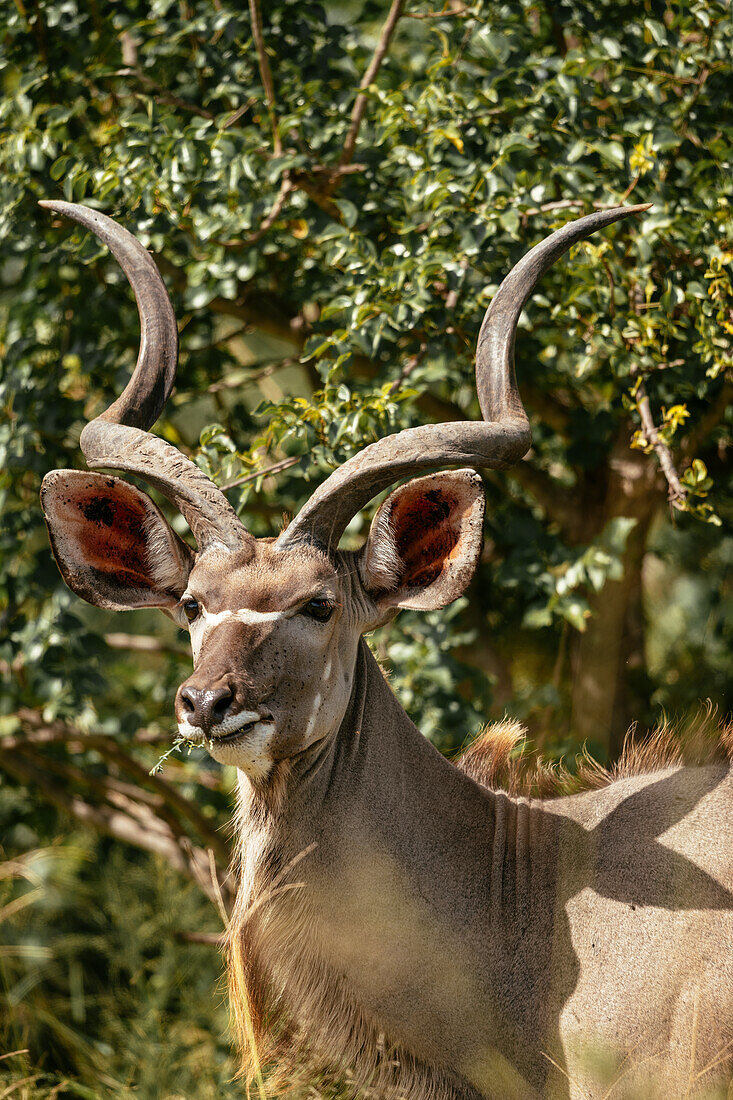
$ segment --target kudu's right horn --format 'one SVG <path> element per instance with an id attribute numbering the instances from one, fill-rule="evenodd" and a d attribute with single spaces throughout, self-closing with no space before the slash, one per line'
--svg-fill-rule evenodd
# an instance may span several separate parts
<path id="1" fill-rule="evenodd" d="M 81 435 L 80 446 L 90 469 L 109 468 L 129 472 L 142 478 L 171 500 L 184 516 L 201 551 L 215 542 L 234 550 L 251 538 L 224 495 L 194 463 L 173 446 L 148 431 L 160 415 L 173 386 L 178 357 L 178 334 L 173 308 L 155 263 L 140 242 L 130 233 L 104 214 L 81 205 L 60 201 L 42 201 L 39 205 L 74 220 L 95 234 L 112 252 L 128 279 L 135 295 L 141 322 L 141 343 L 136 367 L 122 395 L 104 412 L 85 427 Z"/>

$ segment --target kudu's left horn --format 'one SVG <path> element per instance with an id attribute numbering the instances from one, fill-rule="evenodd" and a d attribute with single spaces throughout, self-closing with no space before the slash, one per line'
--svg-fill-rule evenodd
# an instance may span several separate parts
<path id="1" fill-rule="evenodd" d="M 129 472 L 142 478 L 172 501 L 184 516 L 201 551 L 216 541 L 234 550 L 251 538 L 224 495 L 196 465 L 173 446 L 148 431 L 160 414 L 173 387 L 178 355 L 178 333 L 173 309 L 161 277 L 150 255 L 134 236 L 107 216 L 85 206 L 61 201 L 41 201 L 40 206 L 72 219 L 95 234 L 113 253 L 130 283 L 136 298 L 141 323 L 141 344 L 135 369 L 123 393 L 109 408 L 85 427 L 81 435 L 80 446 L 90 469 L 109 468 Z"/>
<path id="2" fill-rule="evenodd" d="M 348 523 L 374 496 L 399 480 L 439 466 L 457 465 L 484 468 L 505 468 L 521 460 L 531 445 L 531 430 L 516 384 L 514 365 L 514 346 L 516 329 L 521 311 L 541 276 L 571 245 L 613 222 L 647 210 L 650 204 L 601 210 L 567 224 L 533 247 L 506 276 L 487 310 L 479 335 L 476 358 L 476 383 L 483 421 L 433 424 L 409 428 L 370 444 L 332 473 L 314 493 L 278 539 L 277 547 L 286 547 L 302 541 L 317 545 L 328 552 L 335 549 Z"/>

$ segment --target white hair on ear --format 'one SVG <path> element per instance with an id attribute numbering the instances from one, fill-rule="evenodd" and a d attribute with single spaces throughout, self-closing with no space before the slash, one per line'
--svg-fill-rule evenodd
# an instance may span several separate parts
<path id="1" fill-rule="evenodd" d="M 365 552 L 360 563 L 362 580 L 366 588 L 375 591 L 389 591 L 398 588 L 403 568 L 403 563 L 397 548 L 396 538 L 391 523 L 391 508 L 381 508 L 371 529 Z"/>
<path id="2" fill-rule="evenodd" d="M 151 578 L 157 587 L 164 591 L 172 590 L 179 586 L 184 564 L 174 539 L 169 536 L 165 521 L 153 510 L 146 513 L 142 526 L 145 539 L 145 550 L 146 562 Z"/>

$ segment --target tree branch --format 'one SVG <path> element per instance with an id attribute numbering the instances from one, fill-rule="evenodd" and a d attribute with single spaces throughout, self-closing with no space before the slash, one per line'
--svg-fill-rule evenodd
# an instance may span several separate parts
<path id="1" fill-rule="evenodd" d="M 276 111 L 276 103 L 272 73 L 266 52 L 262 30 L 260 0 L 249 0 L 249 7 L 252 25 L 252 34 L 258 58 L 260 75 L 266 99 L 273 137 L 273 149 L 276 157 L 282 156 L 282 144 L 280 136 Z"/>
<path id="2" fill-rule="evenodd" d="M 404 366 L 401 371 L 399 377 L 392 382 L 387 392 L 391 395 L 398 391 L 411 374 L 414 369 L 421 363 L 427 352 L 427 344 L 423 341 L 418 352 L 407 359 Z"/>
<path id="3" fill-rule="evenodd" d="M 577 199 L 567 199 L 554 201 L 542 204 L 540 206 L 529 208 L 520 212 L 520 215 L 524 226 L 528 217 L 544 213 L 552 212 L 566 209 L 583 208 L 589 205 L 593 210 L 600 210 L 611 209 L 620 204 L 617 202 L 612 202 L 594 201 L 588 205 L 587 200 Z"/>
<path id="4" fill-rule="evenodd" d="M 287 469 L 301 461 L 302 456 L 291 456 L 275 463 L 261 470 L 252 472 L 235 479 L 219 487 L 224 491 L 254 481 L 261 477 L 277 474 Z"/>
<path id="5" fill-rule="evenodd" d="M 186 649 L 168 644 L 153 636 L 129 634 L 121 632 L 116 632 L 103 635 L 104 639 L 109 648 L 145 652 L 159 652 L 184 658 L 190 656 Z"/>
<path id="6" fill-rule="evenodd" d="M 85 734 L 62 722 L 46 724 L 33 711 L 20 711 L 19 716 L 25 728 L 21 734 L 3 738 L 3 764 L 14 750 L 35 752 L 33 746 L 53 743 L 62 744 L 71 752 L 94 749 L 107 761 L 132 777 L 136 781 L 137 787 L 116 787 L 124 793 L 132 792 L 138 796 L 143 796 L 146 786 L 156 793 L 147 797 L 160 799 L 164 805 L 158 810 L 168 823 L 168 827 L 177 835 L 180 831 L 180 819 L 185 819 L 209 848 L 213 850 L 222 865 L 227 866 L 229 859 L 229 847 L 219 832 L 190 799 L 184 797 L 169 783 L 159 775 L 150 775 L 145 767 L 128 755 L 112 737 L 98 734 Z M 56 761 L 47 761 L 46 766 L 64 778 L 98 789 L 99 785 L 115 784 L 109 777 L 91 782 L 86 773 Z"/>
<path id="7" fill-rule="evenodd" d="M 95 805 L 62 787 L 58 782 L 50 778 L 37 762 L 22 753 L 16 753 L 3 755 L 3 767 L 23 783 L 28 783 L 42 792 L 44 797 L 59 809 L 74 816 L 80 821 L 106 834 L 162 857 L 173 867 L 191 877 L 213 903 L 218 906 L 217 891 L 211 881 L 207 851 L 192 844 L 186 836 L 176 837 L 149 808 L 140 803 L 136 804 L 134 817 L 119 806 L 101 804 Z M 231 888 L 225 879 L 223 884 L 225 891 L 231 901 Z"/>
<path id="8" fill-rule="evenodd" d="M 675 465 L 671 450 L 661 437 L 654 421 L 648 396 L 643 380 L 640 378 L 636 389 L 637 405 L 645 438 L 654 450 L 657 456 L 660 467 L 669 485 L 668 500 L 672 507 L 683 510 L 687 495 L 687 491 L 680 481 Z M 632 367 L 631 373 L 638 375 L 637 367 Z"/>
<path id="9" fill-rule="evenodd" d="M 220 242 L 223 247 L 230 248 L 248 247 L 260 240 L 273 224 L 281 213 L 288 194 L 295 188 L 287 172 L 283 177 L 280 188 L 269 212 L 262 220 L 258 228 L 245 238 L 224 241 Z"/>
<path id="10" fill-rule="evenodd" d="M 413 13 L 409 12 L 405 13 L 405 17 L 420 20 L 469 16 L 470 10 L 467 6 L 460 5 L 449 10 L 425 12 L 426 13 Z"/>
<path id="11" fill-rule="evenodd" d="M 345 140 L 339 163 L 342 166 L 350 163 L 354 155 L 359 132 L 366 109 L 367 103 L 366 89 L 372 84 L 380 68 L 388 49 L 390 41 L 400 17 L 403 13 L 405 0 L 393 0 L 387 19 L 383 27 L 376 49 L 369 65 L 360 83 L 360 91 L 356 98 L 352 111 L 350 127 Z"/>
<path id="12" fill-rule="evenodd" d="M 152 95 L 162 103 L 190 112 L 209 121 L 214 121 L 215 117 L 212 113 L 167 91 L 148 76 L 137 66 L 133 68 L 125 68 L 117 70 L 110 75 L 115 76 L 127 77 L 134 76 L 140 83 L 148 94 Z"/>

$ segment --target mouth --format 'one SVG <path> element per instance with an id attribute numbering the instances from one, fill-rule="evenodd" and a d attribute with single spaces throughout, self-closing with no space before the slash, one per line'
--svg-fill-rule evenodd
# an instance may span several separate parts
<path id="1" fill-rule="evenodd" d="M 179 736 L 193 744 L 206 745 L 217 745 L 232 744 L 247 738 L 253 733 L 258 726 L 267 727 L 273 725 L 272 715 L 255 712 L 242 712 L 228 717 L 208 731 L 199 726 L 190 724 L 187 720 L 179 723 L 178 728 Z"/>
<path id="2" fill-rule="evenodd" d="M 211 732 L 207 739 L 211 742 L 221 744 L 228 743 L 232 743 L 247 737 L 262 720 L 258 717 L 247 722 L 230 732 L 217 732 L 216 729 Z"/>

